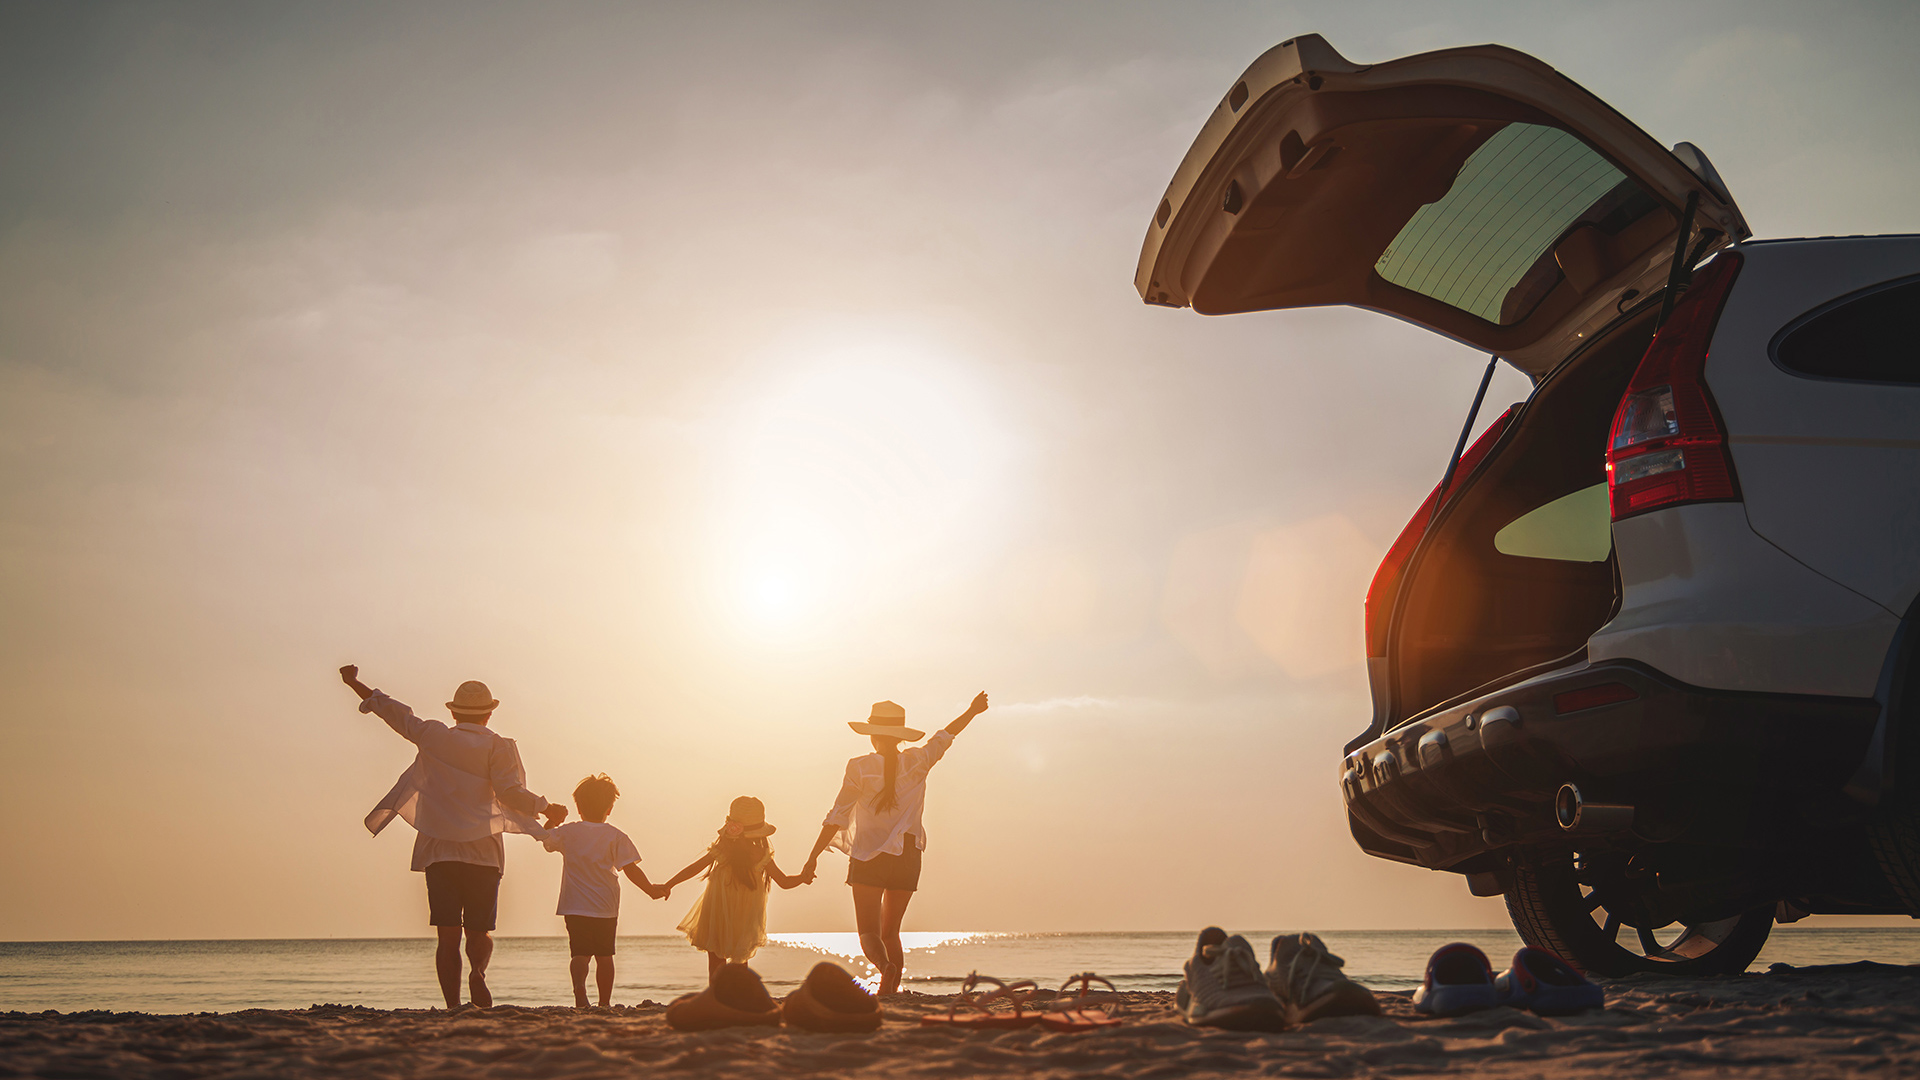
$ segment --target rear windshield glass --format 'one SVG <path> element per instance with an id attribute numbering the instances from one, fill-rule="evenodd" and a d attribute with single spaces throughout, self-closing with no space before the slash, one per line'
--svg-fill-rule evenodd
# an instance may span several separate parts
<path id="1" fill-rule="evenodd" d="M 1920 383 L 1920 297 L 1920 279 L 1879 286 L 1818 313 L 1789 330 L 1775 346 L 1775 359 L 1789 371 L 1823 378 L 1894 383 Z"/>
<path id="2" fill-rule="evenodd" d="M 1502 128 L 1466 159 L 1447 194 L 1417 211 L 1380 256 L 1374 269 L 1387 281 L 1438 300 L 1501 326 L 1524 319 L 1561 278 L 1550 248 L 1575 225 L 1592 222 L 1611 235 L 1654 208 L 1655 203 L 1605 159 L 1571 133 L 1545 126 L 1515 123 Z"/>

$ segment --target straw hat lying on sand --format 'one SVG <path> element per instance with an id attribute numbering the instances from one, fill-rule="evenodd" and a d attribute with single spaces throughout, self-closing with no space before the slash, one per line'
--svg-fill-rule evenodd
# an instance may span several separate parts
<path id="1" fill-rule="evenodd" d="M 742 963 L 728 963 L 717 972 L 706 989 L 677 999 L 667 1007 L 665 1018 L 670 1027 L 682 1031 L 699 1031 L 730 1027 L 780 1026 L 781 1011 L 766 990 L 758 974 Z"/>
<path id="2" fill-rule="evenodd" d="M 786 997 L 781 1006 L 782 1017 L 788 1026 L 816 1032 L 843 1033 L 871 1032 L 878 1029 L 883 1021 L 883 1013 L 876 999 L 859 986 L 847 971 L 829 962 L 821 962 L 814 967 L 804 982 Z"/>
<path id="3" fill-rule="evenodd" d="M 723 966 L 705 990 L 679 998 L 669 1005 L 664 1018 L 670 1026 L 679 1031 L 700 1031 L 731 1027 L 780 1026 L 784 1017 L 786 1025 L 810 1031 L 836 1033 L 860 1033 L 878 1030 L 884 1018 L 877 1001 L 863 990 L 844 969 L 825 961 L 816 965 L 803 984 L 790 993 L 782 1004 L 775 1004 L 756 972 L 744 964 L 732 963 Z"/>

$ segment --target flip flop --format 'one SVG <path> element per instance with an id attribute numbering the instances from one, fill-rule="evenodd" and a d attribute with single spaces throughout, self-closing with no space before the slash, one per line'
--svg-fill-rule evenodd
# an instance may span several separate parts
<path id="1" fill-rule="evenodd" d="M 1048 1005 L 1048 1009 L 1039 1022 L 1050 1030 L 1062 1032 L 1083 1032 L 1125 1024 L 1118 1016 L 1122 1006 L 1117 989 L 1111 981 L 1094 973 L 1084 972 L 1073 976 L 1064 982 L 1055 1000 Z M 1103 985 L 1112 998 L 1100 1007 L 1091 1007 L 1086 1000 L 1092 996 L 1091 986 L 1094 982 Z M 1078 983 L 1078 992 L 1068 997 L 1068 989 Z"/>
<path id="2" fill-rule="evenodd" d="M 921 1018 L 921 1025 L 983 1030 L 1003 1030 L 1027 1028 L 1041 1021 L 1042 1012 L 1026 1008 L 1038 988 L 1030 979 L 1009 983 L 973 972 L 963 983 L 960 994 L 950 1006 L 947 1015 L 928 1015 Z M 1012 1005 L 1011 1011 L 992 1009 L 993 1002 L 1004 1000 Z M 978 995 L 974 990 L 984 984 L 989 984 L 995 988 L 990 994 Z"/>

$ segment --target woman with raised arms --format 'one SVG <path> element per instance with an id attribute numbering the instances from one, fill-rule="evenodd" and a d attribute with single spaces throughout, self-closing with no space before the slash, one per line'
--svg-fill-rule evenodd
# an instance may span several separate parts
<path id="1" fill-rule="evenodd" d="M 971 721 L 988 708 L 988 695 L 983 691 L 975 697 L 966 711 L 922 745 L 901 750 L 901 744 L 918 741 L 925 733 L 906 727 L 904 708 L 888 700 L 874 704 L 867 722 L 848 722 L 852 731 L 870 736 L 875 752 L 849 760 L 842 788 L 799 877 L 806 882 L 815 878 L 819 855 L 830 846 L 850 855 L 847 883 L 852 888 L 859 939 L 865 956 L 881 974 L 879 994 L 896 993 L 904 973 L 904 950 L 899 936 L 904 915 L 918 883 L 926 834 L 922 822 L 928 772 Z"/>

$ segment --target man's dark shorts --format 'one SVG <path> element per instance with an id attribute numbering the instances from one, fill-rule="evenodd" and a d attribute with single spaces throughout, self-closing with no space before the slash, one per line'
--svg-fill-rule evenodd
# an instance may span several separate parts
<path id="1" fill-rule="evenodd" d="M 607 918 L 571 915 L 564 916 L 569 938 L 571 956 L 613 956 L 615 951 L 617 917 Z"/>
<path id="2" fill-rule="evenodd" d="M 495 927 L 501 870 L 496 867 L 458 862 L 435 862 L 424 870 L 428 892 L 431 925 L 438 927 L 465 927 L 471 931 L 491 931 Z"/>

